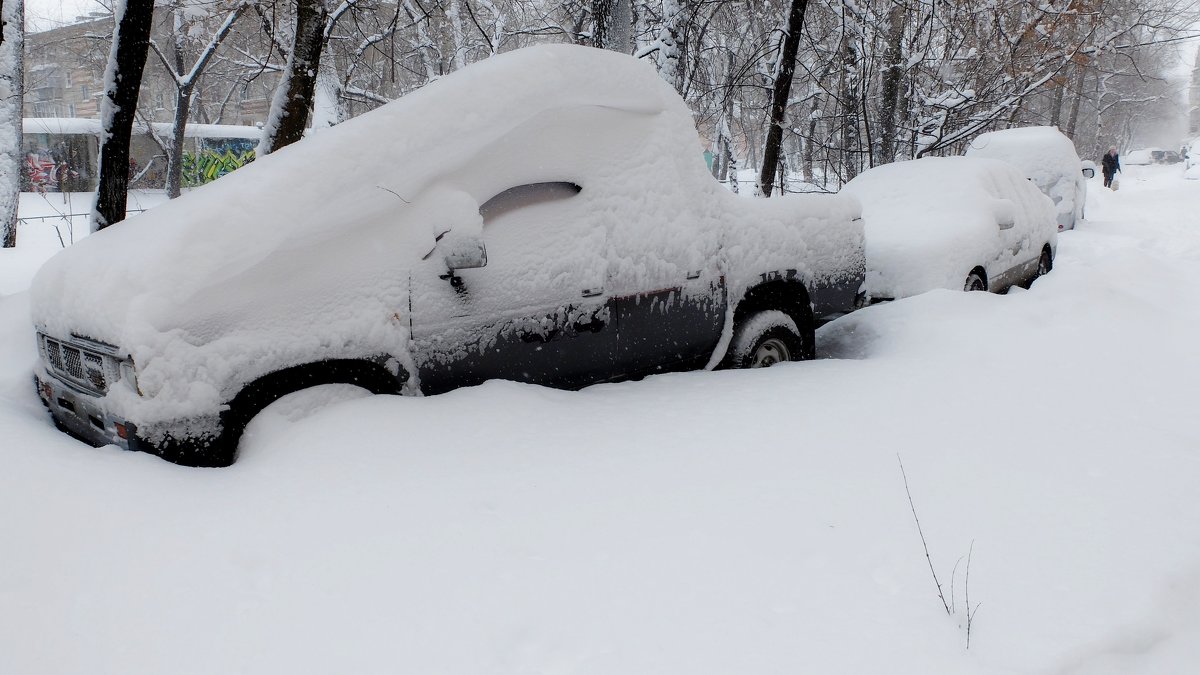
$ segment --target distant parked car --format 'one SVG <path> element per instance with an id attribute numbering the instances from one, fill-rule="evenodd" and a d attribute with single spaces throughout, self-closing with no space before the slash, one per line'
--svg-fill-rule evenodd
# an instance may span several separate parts
<path id="1" fill-rule="evenodd" d="M 1180 154 L 1171 150 L 1154 150 L 1151 152 L 1152 158 L 1154 163 L 1168 165 L 1176 164 L 1182 161 Z"/>
<path id="2" fill-rule="evenodd" d="M 815 326 L 855 307 L 864 276 L 863 230 L 857 201 L 837 195 L 801 195 L 769 200 L 743 199 L 723 189 L 706 170 L 692 116 L 683 100 L 643 61 L 609 51 L 561 45 L 533 47 L 496 56 L 443 78 L 395 102 L 258 160 L 231 175 L 88 238 L 51 259 L 33 282 L 32 307 L 42 361 L 36 372 L 38 390 L 58 425 L 90 442 L 143 450 L 182 464 L 217 467 L 232 463 L 241 431 L 259 410 L 286 394 L 319 384 L 350 382 L 377 393 L 433 394 L 498 378 L 570 388 L 669 370 L 718 366 L 753 367 L 813 357 Z"/>
<path id="3" fill-rule="evenodd" d="M 1054 205 L 1015 166 L 998 160 L 970 157 L 945 157 L 893 163 L 868 170 L 843 187 L 842 192 L 861 200 L 866 227 L 867 277 L 865 288 L 870 301 L 894 299 L 941 288 L 1002 292 L 1017 284 L 1027 285 L 1052 269 L 1057 242 Z"/>
<path id="4" fill-rule="evenodd" d="M 1154 157 L 1154 152 L 1162 152 L 1161 150 L 1153 148 L 1147 148 L 1145 149 L 1137 149 L 1126 152 L 1122 155 L 1120 160 L 1122 164 L 1130 166 L 1141 166 L 1150 165 L 1155 162 Z"/>
<path id="5" fill-rule="evenodd" d="M 973 140 L 965 154 L 971 157 L 986 157 L 1006 161 L 1016 166 L 1044 193 L 1052 199 L 1056 207 L 1056 218 L 1059 231 L 1072 229 L 1084 217 L 1087 183 L 1087 168 L 1082 163 L 1071 140 L 1054 127 L 1042 126 L 1009 129 L 982 134 Z M 1095 171 L 1093 163 L 1091 167 L 1093 175 Z"/>

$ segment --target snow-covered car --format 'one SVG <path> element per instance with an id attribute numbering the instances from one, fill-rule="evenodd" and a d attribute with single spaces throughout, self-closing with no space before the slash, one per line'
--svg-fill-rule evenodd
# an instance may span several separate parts
<path id="1" fill-rule="evenodd" d="M 319 384 L 348 382 L 377 393 L 434 394 L 496 378 L 570 388 L 668 370 L 724 366 L 761 366 L 813 357 L 816 325 L 861 303 L 864 272 L 863 228 L 857 201 L 836 195 L 799 195 L 760 201 L 729 194 L 707 172 L 689 109 L 647 62 L 604 50 L 561 45 L 533 47 L 496 56 L 440 79 L 392 104 L 309 137 L 200 189 L 89 237 L 51 259 L 35 278 L 30 297 L 41 357 L 36 373 L 37 388 L 59 426 L 86 440 L 150 452 L 184 465 L 230 465 L 242 430 L 259 410 L 284 395 Z"/>
<path id="2" fill-rule="evenodd" d="M 969 157 L 930 158 L 888 164 L 866 171 L 841 190 L 861 201 L 866 228 L 867 276 L 865 291 L 872 302 L 909 296 L 940 288 L 1003 292 L 1013 285 L 1029 283 L 1052 268 L 1057 242 L 1054 204 L 1013 165 L 998 160 Z"/>
<path id="3" fill-rule="evenodd" d="M 1078 221 L 1083 219 L 1086 200 L 1087 175 L 1072 141 L 1055 127 L 1042 126 L 1009 129 L 981 134 L 972 141 L 965 154 L 970 157 L 985 157 L 1006 161 L 1016 166 L 1044 193 L 1051 198 L 1056 206 L 1059 231 L 1073 229 Z"/>
<path id="4" fill-rule="evenodd" d="M 1140 166 L 1149 165 L 1154 163 L 1154 153 L 1162 150 L 1155 148 L 1134 149 L 1120 156 L 1120 162 L 1125 165 L 1136 166 Z"/>

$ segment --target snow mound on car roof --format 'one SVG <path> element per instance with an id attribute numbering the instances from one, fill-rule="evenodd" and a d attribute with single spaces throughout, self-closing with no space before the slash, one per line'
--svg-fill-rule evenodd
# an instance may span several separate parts
<path id="1" fill-rule="evenodd" d="M 1054 229 L 1049 200 L 1029 183 L 1015 167 L 998 160 L 962 157 L 932 157 L 880 166 L 863 173 L 845 186 L 842 191 L 860 200 L 866 230 L 867 292 L 876 297 L 904 297 L 937 288 L 962 289 L 965 277 L 972 268 L 995 257 L 999 218 L 1012 218 L 1018 228 L 1041 224 L 1043 229 Z"/>
<path id="2" fill-rule="evenodd" d="M 1040 126 L 1009 129 L 982 134 L 974 139 L 966 152 L 967 156 L 992 158 L 1008 162 L 1018 168 L 1055 202 L 1058 213 L 1065 214 L 1075 213 L 1077 217 L 1081 216 L 1083 205 L 1078 203 L 1076 197 L 1077 185 L 1083 180 L 1080 160 L 1070 139 L 1054 127 Z"/>

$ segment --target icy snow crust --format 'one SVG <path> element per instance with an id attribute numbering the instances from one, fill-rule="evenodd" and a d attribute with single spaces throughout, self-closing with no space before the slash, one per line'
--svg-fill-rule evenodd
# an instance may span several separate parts
<path id="1" fill-rule="evenodd" d="M 1011 165 L 997 160 L 962 157 L 928 158 L 884 165 L 865 172 L 846 185 L 842 191 L 861 201 L 866 229 L 867 293 L 876 299 L 905 297 L 940 288 L 961 290 L 970 271 L 977 266 L 983 266 L 991 281 L 997 274 L 1028 261 L 1014 254 L 1013 247 L 1022 241 L 1028 242 L 1021 250 L 1036 258 L 1044 243 L 1056 247 L 1057 233 L 1051 202 Z M 1002 231 L 998 225 L 1001 219 L 1012 219 L 1015 227 Z"/>
<path id="2" fill-rule="evenodd" d="M 720 268 L 734 300 L 765 270 L 795 269 L 811 289 L 852 278 L 862 269 L 862 232 L 855 201 L 835 196 L 801 196 L 759 201 L 741 200 L 721 189 L 706 171 L 696 130 L 686 106 L 646 63 L 608 51 L 570 46 L 540 46 L 496 56 L 440 80 L 396 102 L 254 162 L 237 173 L 92 236 L 55 256 L 41 269 L 30 291 L 36 327 L 54 336 L 82 335 L 116 345 L 137 363 L 142 397 L 130 387 L 114 386 L 102 405 L 141 426 L 192 417 L 189 428 L 171 433 L 197 433 L 244 384 L 277 369 L 327 358 L 387 357 L 413 374 L 409 345 L 409 273 L 422 265 L 442 265 L 434 237 L 447 232 L 470 234 L 481 230 L 480 204 L 511 186 L 568 180 L 583 187 L 573 206 L 594 217 L 607 238 L 610 291 L 641 288 L 685 266 L 689 270 L 720 247 Z M 573 248 L 543 250 L 530 258 L 549 287 L 573 263 Z"/>
<path id="3" fill-rule="evenodd" d="M 1016 128 L 986 133 L 975 138 L 966 152 L 967 156 L 992 158 L 1009 162 L 1018 168 L 1055 202 L 1059 225 L 1070 228 L 1083 217 L 1087 181 L 1082 175 L 1081 163 L 1072 142 L 1054 126 Z"/>

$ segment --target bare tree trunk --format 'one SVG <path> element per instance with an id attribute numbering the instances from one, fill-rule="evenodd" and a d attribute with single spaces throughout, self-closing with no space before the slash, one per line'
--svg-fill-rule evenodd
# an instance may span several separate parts
<path id="1" fill-rule="evenodd" d="M 1 0 L 0 19 L 3 23 L 0 33 L 0 226 L 2 230 L 2 247 L 11 248 L 16 245 L 21 177 L 21 152 L 22 130 L 24 19 L 23 0 Z"/>
<path id="2" fill-rule="evenodd" d="M 1076 130 L 1086 76 L 1087 69 L 1083 64 L 1077 63 L 1074 65 L 1073 90 L 1071 106 L 1067 124 L 1066 135 L 1073 140 L 1075 139 Z"/>
<path id="3" fill-rule="evenodd" d="M 592 41 L 594 47 L 627 53 L 632 52 L 632 11 L 631 0 L 592 0 L 592 15 L 594 24 Z"/>
<path id="4" fill-rule="evenodd" d="M 257 152 L 260 157 L 301 140 L 306 128 L 313 99 L 323 45 L 327 11 L 321 0 L 296 0 L 297 15 L 292 47 L 280 82 L 277 88 Z"/>
<path id="5" fill-rule="evenodd" d="M 843 182 L 848 182 L 858 175 L 858 151 L 860 147 L 858 111 L 860 107 L 857 54 L 854 48 L 851 36 L 847 35 L 842 40 L 842 54 L 841 83 L 839 96 L 843 117 L 841 140 L 844 169 L 842 176 Z"/>
<path id="6" fill-rule="evenodd" d="M 101 101 L 101 121 L 104 137 L 100 152 L 100 174 L 92 226 L 93 230 L 103 229 L 124 219 L 126 213 L 129 170 L 129 147 L 137 106 L 143 72 L 148 52 L 154 5 L 153 0 L 128 0 L 117 4 L 116 26 L 105 76 L 105 91 Z"/>
<path id="7" fill-rule="evenodd" d="M 168 199 L 175 199 L 181 195 L 182 180 L 182 169 L 184 149 L 184 134 L 190 110 L 192 99 L 192 86 L 178 87 L 176 93 L 176 102 L 169 147 L 167 149 L 167 174 L 165 184 L 165 191 Z"/>
<path id="8" fill-rule="evenodd" d="M 1066 84 L 1060 80 L 1055 79 L 1054 84 L 1053 96 L 1051 106 L 1050 126 L 1057 127 L 1061 127 L 1061 116 Z"/>
<path id="9" fill-rule="evenodd" d="M 900 85 L 904 70 L 902 43 L 907 17 L 906 5 L 897 2 L 889 11 L 889 21 L 884 58 L 885 65 L 881 85 L 881 99 L 879 109 L 880 163 L 889 163 L 895 160 L 896 150 L 897 109 L 899 103 Z"/>
<path id="10" fill-rule="evenodd" d="M 819 118 L 818 114 L 820 97 L 814 97 L 811 111 L 809 116 L 808 131 L 808 135 L 804 145 L 802 164 L 802 171 L 805 182 L 814 183 L 814 173 L 813 168 L 815 149 L 815 141 Z"/>
<path id="11" fill-rule="evenodd" d="M 808 0 L 792 0 L 788 18 L 787 33 L 783 46 L 778 71 L 775 78 L 770 115 L 770 123 L 765 143 L 759 184 L 765 197 L 770 197 L 777 168 L 783 131 L 782 126 L 795 69 L 796 59 Z"/>
<path id="12" fill-rule="evenodd" d="M 184 10 L 180 7 L 175 8 L 173 16 L 172 52 L 170 61 L 152 40 L 150 46 L 163 65 L 172 75 L 176 86 L 175 109 L 170 140 L 165 148 L 168 164 L 165 189 L 168 197 L 172 199 L 180 197 L 182 184 L 182 168 L 186 126 L 189 120 L 195 90 L 202 74 L 220 45 L 229 34 L 242 12 L 246 10 L 246 5 L 239 5 L 228 14 L 221 26 L 213 35 L 190 69 L 185 70 L 185 43 L 189 27 L 185 21 Z"/>

